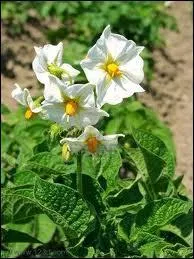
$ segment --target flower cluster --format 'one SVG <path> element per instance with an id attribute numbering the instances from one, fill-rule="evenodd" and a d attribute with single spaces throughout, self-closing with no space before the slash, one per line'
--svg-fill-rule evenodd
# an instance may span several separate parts
<path id="1" fill-rule="evenodd" d="M 62 59 L 63 55 L 63 44 L 53 45 L 49 44 L 42 47 L 35 47 L 36 56 L 32 64 L 32 66 L 38 80 L 44 85 L 43 98 L 33 101 L 27 88 L 23 90 L 16 83 L 16 87 L 12 92 L 12 97 L 16 99 L 20 104 L 26 106 L 25 119 L 31 119 L 35 114 L 39 113 L 43 119 L 47 119 L 59 124 L 66 130 L 73 128 L 83 130 L 82 134 L 76 138 L 75 137 L 63 138 L 59 143 L 67 145 L 72 153 L 76 153 L 84 149 L 90 153 L 94 153 L 114 149 L 118 142 L 118 137 L 125 135 L 119 134 L 103 136 L 97 129 L 93 127 L 103 116 L 110 116 L 100 108 L 105 104 L 115 105 L 121 103 L 123 99 L 131 96 L 135 93 L 144 91 L 140 84 L 144 77 L 143 68 L 143 60 L 139 55 L 144 48 L 138 46 L 133 42 L 118 34 L 111 33 L 110 26 L 107 26 L 94 46 L 89 50 L 85 59 L 79 62 L 86 75 L 89 83 L 83 84 L 75 84 L 74 82 L 76 77 L 80 72 L 67 63 L 63 63 Z"/>

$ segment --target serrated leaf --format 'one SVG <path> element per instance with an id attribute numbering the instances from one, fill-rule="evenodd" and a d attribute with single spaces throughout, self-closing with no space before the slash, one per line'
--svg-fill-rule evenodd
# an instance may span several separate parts
<path id="1" fill-rule="evenodd" d="M 46 214 L 57 224 L 62 226 L 66 230 L 68 235 L 73 238 L 78 237 L 85 232 L 91 219 L 91 214 L 89 209 L 85 201 L 83 200 L 78 192 L 68 187 L 63 185 L 50 183 L 43 180 L 37 178 L 34 189 L 34 196 L 39 205 Z"/>

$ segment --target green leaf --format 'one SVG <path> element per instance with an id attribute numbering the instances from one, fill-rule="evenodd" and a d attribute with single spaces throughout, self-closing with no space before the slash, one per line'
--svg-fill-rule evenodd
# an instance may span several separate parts
<path id="1" fill-rule="evenodd" d="M 4 229 L 3 232 L 3 242 L 8 243 L 17 243 L 15 242 L 24 243 L 42 243 L 42 242 L 26 233 L 16 230 L 10 229 Z"/>
<path id="2" fill-rule="evenodd" d="M 160 200 L 154 201 L 146 205 L 143 209 L 138 212 L 133 229 L 133 239 L 135 236 L 135 240 L 138 232 L 142 232 L 143 231 L 151 233 L 154 233 L 159 229 L 164 226 L 168 224 L 173 220 L 182 214 L 189 211 L 189 210 L 192 206 L 192 202 L 185 202 L 185 201 L 174 198 L 165 198 Z"/>
<path id="3" fill-rule="evenodd" d="M 51 240 L 56 230 L 56 226 L 53 222 L 48 216 L 44 214 L 41 214 L 36 216 L 35 223 L 36 234 L 35 235 L 37 239 L 41 241 L 41 242 L 46 244 L 47 243 Z M 36 244 L 32 246 L 35 248 L 39 245 L 38 244 Z"/>
<path id="4" fill-rule="evenodd" d="M 7 188 L 7 189 L 3 191 L 2 195 L 1 208 L 3 213 L 2 214 L 2 222 L 3 224 L 12 223 L 16 223 L 25 221 L 30 219 L 35 215 L 41 213 L 41 211 L 37 206 L 34 201 L 33 195 L 33 191 L 32 187 L 28 189 L 17 189 Z"/>
<path id="5" fill-rule="evenodd" d="M 129 238 L 131 231 L 132 226 L 135 220 L 135 214 L 127 213 L 126 214 L 123 219 L 119 222 L 118 229 L 118 235 L 127 242 L 129 242 Z"/>
<path id="6" fill-rule="evenodd" d="M 35 172 L 38 174 L 43 175 L 48 175 L 52 174 L 56 175 L 63 174 L 67 174 L 74 173 L 76 169 L 75 168 L 75 164 L 65 164 L 61 157 L 54 155 L 49 152 L 42 152 L 31 157 L 20 169 L 21 170 L 27 169 Z"/>
<path id="7" fill-rule="evenodd" d="M 2 160 L 9 164 L 11 167 L 16 167 L 16 163 L 17 163 L 16 159 L 12 156 L 7 154 L 8 153 L 3 153 L 2 156 Z"/>
<path id="8" fill-rule="evenodd" d="M 7 152 L 10 146 L 12 141 L 9 135 L 3 131 L 1 131 L 1 139 L 2 147 L 1 145 L 2 149 L 2 152 Z"/>
<path id="9" fill-rule="evenodd" d="M 181 247 L 178 251 L 179 255 L 183 258 L 192 258 L 193 254 L 193 250 L 192 247 Z"/>
<path id="10" fill-rule="evenodd" d="M 185 241 L 188 245 L 192 246 L 193 240 L 192 230 L 193 228 L 193 215 L 192 211 L 189 211 L 188 214 L 186 214 L 184 213 L 174 220 L 169 224 L 161 228 L 162 232 L 163 231 L 171 232 L 179 237 Z"/>
<path id="11" fill-rule="evenodd" d="M 22 171 L 18 170 L 16 174 L 14 174 L 14 178 L 13 180 L 15 185 L 20 186 L 32 184 L 30 185 L 34 185 L 36 177 L 37 177 L 37 174 L 32 171 L 28 170 L 24 170 Z"/>
<path id="12" fill-rule="evenodd" d="M 120 168 L 122 164 L 122 160 L 120 154 L 118 150 L 115 150 L 117 151 L 104 153 L 101 157 L 99 172 L 99 175 L 101 175 L 106 179 L 106 183 L 107 187 L 106 190 L 106 194 L 116 187 L 116 178 L 118 177 L 118 173 Z"/>
<path id="13" fill-rule="evenodd" d="M 147 180 L 151 179 L 152 183 L 156 183 L 159 178 L 161 174 L 162 170 L 164 166 L 164 161 L 162 160 L 157 156 L 156 156 L 152 153 L 144 149 L 135 148 L 131 148 L 127 151 L 127 155 L 128 155 L 130 160 L 132 161 L 140 175 L 144 178 L 144 181 L 149 181 Z"/>
<path id="14" fill-rule="evenodd" d="M 180 258 L 180 254 L 177 252 L 171 249 L 165 249 L 161 254 L 162 258 Z"/>
<path id="15" fill-rule="evenodd" d="M 136 206 L 140 206 L 137 203 L 141 201 L 143 197 L 140 191 L 139 192 L 138 182 L 133 182 L 135 183 L 131 186 L 130 184 L 129 188 L 127 188 L 123 189 L 114 195 L 112 195 L 108 196 L 108 200 L 107 201 L 109 205 L 109 206 L 114 207 L 117 209 L 124 205 L 129 205 L 133 204 Z"/>
<path id="16" fill-rule="evenodd" d="M 102 187 L 99 184 L 96 180 L 89 176 L 84 174 L 82 174 L 82 179 L 83 193 L 83 197 L 93 205 L 97 213 L 100 214 L 104 213 L 105 209 L 105 205 L 103 203 L 102 199 L 101 194 L 103 191 Z"/>
<path id="17" fill-rule="evenodd" d="M 13 258 L 18 256 L 22 254 L 30 245 L 30 243 L 25 240 L 23 241 L 25 242 L 18 242 L 18 238 L 12 243 L 6 243 L 5 245 L 7 249 L 7 251 L 3 251 L 2 249 L 2 255 L 0 255 L 4 258 Z M 33 223 L 31 220 L 29 223 L 21 224 L 14 224 L 10 223 L 6 225 L 6 228 L 8 228 L 16 232 L 20 231 L 20 235 L 27 235 L 27 239 L 28 238 L 30 234 L 31 236 L 33 232 Z M 10 238 L 13 238 L 11 235 Z M 11 233 L 10 231 L 9 233 Z"/>
<path id="18" fill-rule="evenodd" d="M 165 247 L 169 247 L 173 246 L 171 244 L 164 241 L 154 241 L 156 242 L 151 242 L 144 245 L 139 248 L 140 251 L 142 255 L 147 257 L 148 258 L 154 258 L 152 257 L 156 256 L 156 258 L 160 258 L 160 256 L 161 250 L 167 248 Z"/>
<path id="19" fill-rule="evenodd" d="M 109 121 L 108 122 L 106 125 L 105 130 L 106 134 L 114 134 L 118 132 L 119 132 L 119 130 L 123 122 L 123 117 L 115 117 L 115 118 Z"/>
<path id="20" fill-rule="evenodd" d="M 163 142 L 157 137 L 153 135 L 146 131 L 138 129 L 134 129 L 133 132 L 133 136 L 139 147 L 145 152 L 145 151 L 151 153 L 156 156 L 158 157 L 166 163 L 166 166 L 163 173 L 168 175 L 171 176 L 174 174 L 175 163 L 172 155 L 168 150 Z"/>
<path id="21" fill-rule="evenodd" d="M 64 228 L 66 233 L 71 237 L 74 238 L 78 237 L 86 231 L 89 223 L 91 219 L 91 214 L 89 209 L 86 203 L 82 198 L 78 192 L 68 187 L 63 185 L 50 183 L 43 180 L 37 178 L 35 185 L 34 192 L 34 196 L 39 205 L 42 209 L 56 224 L 60 225 Z"/>
<path id="22" fill-rule="evenodd" d="M 2 103 L 1 106 L 1 114 L 9 114 L 10 112 L 10 111 L 6 105 Z"/>

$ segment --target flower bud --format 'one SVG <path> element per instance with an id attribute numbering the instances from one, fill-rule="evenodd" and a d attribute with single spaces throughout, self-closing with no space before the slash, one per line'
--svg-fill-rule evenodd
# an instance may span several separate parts
<path id="1" fill-rule="evenodd" d="M 124 148 L 127 149 L 131 148 L 130 147 L 130 144 L 126 142 L 124 144 Z"/>
<path id="2" fill-rule="evenodd" d="M 50 135 L 52 140 L 58 135 L 62 132 L 62 128 L 59 124 L 55 123 L 56 124 L 51 125 L 50 129 L 49 133 L 50 131 Z"/>
<path id="3" fill-rule="evenodd" d="M 61 68 L 55 64 L 49 64 L 48 67 L 48 71 L 53 75 L 54 75 L 60 79 L 62 79 L 62 74 L 64 73 L 64 69 Z"/>
<path id="4" fill-rule="evenodd" d="M 62 150 L 62 156 L 63 160 L 68 161 L 70 159 L 71 155 L 70 149 L 68 144 L 66 142 L 64 145 L 63 143 Z"/>
<path id="5" fill-rule="evenodd" d="M 41 106 L 41 102 L 44 100 L 44 96 L 41 96 L 37 98 L 34 102 L 34 104 L 36 107 L 40 107 Z"/>

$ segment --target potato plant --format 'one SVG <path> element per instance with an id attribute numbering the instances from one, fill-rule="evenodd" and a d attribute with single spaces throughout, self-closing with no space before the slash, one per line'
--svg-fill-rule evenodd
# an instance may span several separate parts
<path id="1" fill-rule="evenodd" d="M 134 41 L 127 39 L 123 36 L 112 32 L 108 25 L 80 63 L 88 82 L 76 84 L 76 78 L 80 72 L 67 63 L 63 63 L 63 43 L 53 45 L 49 44 L 35 48 L 36 55 L 32 64 L 33 69 L 38 80 L 42 85 L 42 95 L 32 99 L 29 90 L 16 84 L 11 96 L 22 105 L 16 112 L 10 112 L 6 106 L 2 106 L 3 121 L 2 130 L 2 173 L 1 177 L 2 193 L 2 257 L 7 258 L 22 256 L 22 258 L 70 258 L 74 257 L 93 258 L 105 257 L 148 258 L 192 258 L 192 201 L 188 198 L 182 183 L 182 177 L 175 177 L 176 154 L 170 130 L 158 119 L 154 112 L 142 105 L 135 96 L 145 91 L 140 85 L 144 77 L 142 53 L 144 47 L 136 45 Z"/>

